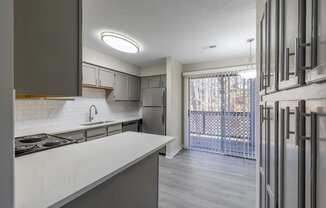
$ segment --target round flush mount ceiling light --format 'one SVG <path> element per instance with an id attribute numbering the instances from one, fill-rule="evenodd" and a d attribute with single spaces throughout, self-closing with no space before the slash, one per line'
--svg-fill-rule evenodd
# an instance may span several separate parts
<path id="1" fill-rule="evenodd" d="M 141 50 L 141 48 L 138 43 L 130 38 L 120 34 L 116 33 L 109 32 L 105 32 L 101 34 L 101 39 L 108 45 L 112 48 L 119 51 L 127 53 L 139 53 Z"/>

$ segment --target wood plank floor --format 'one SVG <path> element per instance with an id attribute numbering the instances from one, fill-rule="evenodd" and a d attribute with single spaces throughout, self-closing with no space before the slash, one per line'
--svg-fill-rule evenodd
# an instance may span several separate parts
<path id="1" fill-rule="evenodd" d="M 255 202 L 256 181 L 255 176 L 255 161 L 253 161 L 237 158 L 202 152 L 184 150 L 177 155 L 174 159 L 170 160 L 163 157 L 160 158 L 160 172 L 159 195 L 159 208 L 255 208 Z"/>

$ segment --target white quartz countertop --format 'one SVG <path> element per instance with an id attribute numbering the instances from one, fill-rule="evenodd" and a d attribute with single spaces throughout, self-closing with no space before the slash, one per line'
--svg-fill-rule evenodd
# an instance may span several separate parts
<path id="1" fill-rule="evenodd" d="M 83 143 L 69 145 L 57 148 L 20 157 L 15 159 L 15 208 L 32 208 L 59 207 L 72 200 L 134 164 L 164 147 L 168 143 L 174 140 L 173 137 L 155 135 L 132 132 L 123 133 Z"/>
<path id="2" fill-rule="evenodd" d="M 44 133 L 53 135 L 58 134 L 69 132 L 80 131 L 78 130 L 83 130 L 100 127 L 104 126 L 108 126 L 130 121 L 139 120 L 143 118 L 141 117 L 127 117 L 129 118 L 112 119 L 112 122 L 96 125 L 86 126 L 82 126 L 81 123 L 75 122 L 77 123 L 66 123 L 41 126 L 40 125 L 32 127 L 29 127 L 25 129 L 16 129 L 15 132 L 15 137 L 25 136 Z M 97 122 L 99 121 L 95 121 L 93 122 Z"/>

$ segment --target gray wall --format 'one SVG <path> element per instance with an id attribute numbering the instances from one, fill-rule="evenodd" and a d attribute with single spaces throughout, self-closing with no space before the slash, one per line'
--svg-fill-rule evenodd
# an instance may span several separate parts
<path id="1" fill-rule="evenodd" d="M 14 208 L 13 177 L 14 179 L 13 166 L 14 162 L 13 157 L 13 97 L 13 48 L 13 0 L 0 0 L 0 26 L 1 30 L 0 41 L 0 95 L 0 103 L 0 171 L 0 206 L 7 208 Z"/>

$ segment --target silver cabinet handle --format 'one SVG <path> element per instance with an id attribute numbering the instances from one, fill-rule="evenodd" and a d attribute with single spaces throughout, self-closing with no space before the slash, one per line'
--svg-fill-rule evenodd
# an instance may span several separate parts
<path id="1" fill-rule="evenodd" d="M 299 141 L 301 136 L 301 123 L 302 119 L 301 121 L 302 116 L 301 118 L 299 107 L 296 107 L 295 111 L 296 125 L 295 132 L 296 130 L 295 135 L 295 139 L 296 145 L 299 145 Z"/>
<path id="2" fill-rule="evenodd" d="M 311 113 L 311 208 L 316 208 L 317 206 L 317 128 L 317 113 Z"/>
<path id="3" fill-rule="evenodd" d="M 286 55 L 285 60 L 286 64 L 285 75 L 285 80 L 289 80 L 290 75 L 294 75 L 293 71 L 291 74 L 290 71 L 290 56 L 295 56 L 296 53 L 292 52 L 291 54 L 290 49 L 291 48 L 286 48 Z"/>
<path id="4" fill-rule="evenodd" d="M 290 130 L 290 115 L 294 115 L 295 113 L 290 111 L 290 107 L 286 107 L 285 112 L 286 116 L 284 117 L 286 117 L 285 128 L 286 131 L 285 136 L 286 139 L 290 139 L 290 134 L 295 134 L 295 132 Z"/>

